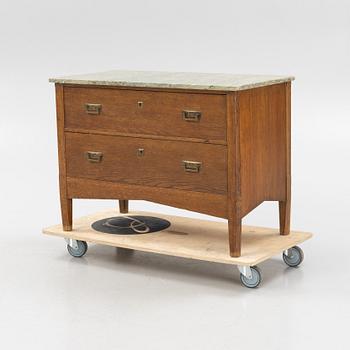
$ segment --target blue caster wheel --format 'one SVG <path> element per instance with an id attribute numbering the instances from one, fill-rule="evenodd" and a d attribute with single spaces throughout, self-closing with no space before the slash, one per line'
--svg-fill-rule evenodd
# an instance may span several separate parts
<path id="1" fill-rule="evenodd" d="M 251 276 L 250 277 L 246 277 L 243 273 L 240 273 L 240 278 L 241 282 L 245 287 L 250 288 L 254 288 L 258 287 L 261 282 L 262 278 L 261 272 L 259 268 L 257 266 L 253 266 L 251 267 L 250 268 L 251 272 Z"/>
<path id="2" fill-rule="evenodd" d="M 80 257 L 84 256 L 87 251 L 88 247 L 87 243 L 84 241 L 76 240 L 76 247 L 72 247 L 71 245 L 67 244 L 67 249 L 70 255 L 74 257 Z"/>
<path id="3" fill-rule="evenodd" d="M 288 253 L 284 252 L 283 253 L 282 257 L 284 261 L 288 266 L 292 267 L 296 267 L 300 265 L 304 259 L 304 254 L 301 248 L 297 246 L 295 246 L 287 250 Z"/>

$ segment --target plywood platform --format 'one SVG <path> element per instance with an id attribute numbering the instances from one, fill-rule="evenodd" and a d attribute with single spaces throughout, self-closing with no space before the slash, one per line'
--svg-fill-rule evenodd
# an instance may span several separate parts
<path id="1" fill-rule="evenodd" d="M 277 229 L 246 226 L 243 228 L 242 243 L 242 255 L 238 258 L 230 258 L 228 244 L 228 230 L 226 222 L 215 222 L 148 212 L 131 212 L 127 214 L 119 214 L 114 210 L 91 215 L 74 220 L 73 231 L 69 232 L 63 231 L 61 224 L 42 230 L 46 234 L 53 235 L 101 244 L 169 255 L 228 264 L 253 266 L 291 247 L 299 244 L 310 238 L 313 234 L 304 232 L 293 232 L 286 236 L 280 236 Z M 98 232 L 91 228 L 91 224 L 97 220 L 118 215 L 147 215 L 161 217 L 171 222 L 171 226 L 165 230 L 153 233 L 132 235 L 115 235 Z"/>

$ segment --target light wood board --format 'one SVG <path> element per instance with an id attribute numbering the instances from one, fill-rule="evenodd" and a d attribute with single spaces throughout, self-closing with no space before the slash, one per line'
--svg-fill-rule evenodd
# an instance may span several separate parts
<path id="1" fill-rule="evenodd" d="M 284 236 L 279 234 L 277 229 L 247 226 L 243 226 L 242 243 L 242 257 L 234 258 L 230 257 L 229 252 L 228 231 L 227 222 L 217 222 L 146 212 L 130 212 L 126 214 L 119 214 L 116 210 L 97 213 L 74 220 L 73 231 L 63 231 L 62 224 L 43 229 L 43 233 L 100 244 L 168 255 L 228 264 L 253 266 L 276 255 L 289 248 L 299 244 L 312 237 L 311 233 L 293 231 L 288 235 Z M 171 226 L 165 230 L 153 233 L 132 235 L 116 235 L 97 232 L 90 227 L 92 223 L 101 219 L 120 215 L 147 215 L 163 218 L 171 222 Z"/>

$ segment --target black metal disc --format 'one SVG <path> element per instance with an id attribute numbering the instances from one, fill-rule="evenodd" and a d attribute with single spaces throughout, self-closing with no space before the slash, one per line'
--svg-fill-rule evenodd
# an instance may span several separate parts
<path id="1" fill-rule="evenodd" d="M 167 228 L 172 224 L 168 221 L 160 218 L 148 216 L 136 216 L 122 216 L 106 218 L 98 221 L 94 222 L 91 226 L 94 230 L 105 233 L 127 235 L 142 234 L 160 231 Z"/>

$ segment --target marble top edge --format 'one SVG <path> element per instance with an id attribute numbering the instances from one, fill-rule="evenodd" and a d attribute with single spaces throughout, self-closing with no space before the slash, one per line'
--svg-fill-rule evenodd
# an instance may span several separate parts
<path id="1" fill-rule="evenodd" d="M 158 88 L 192 89 L 205 90 L 228 91 L 234 91 L 288 82 L 296 79 L 292 76 L 261 75 L 241 74 L 211 73 L 175 72 L 127 71 L 115 70 L 104 72 L 80 75 L 76 75 L 54 78 L 50 78 L 49 81 L 54 83 L 88 85 L 121 86 L 125 87 Z"/>

